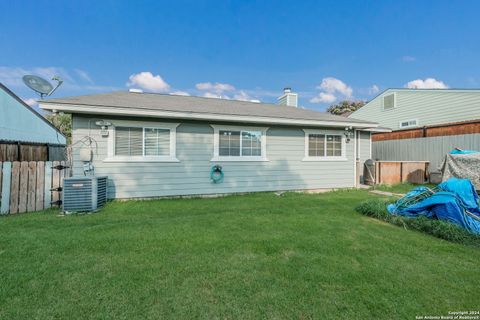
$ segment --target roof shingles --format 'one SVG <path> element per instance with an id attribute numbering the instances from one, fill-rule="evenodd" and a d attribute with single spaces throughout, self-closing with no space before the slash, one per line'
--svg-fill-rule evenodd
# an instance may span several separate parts
<path id="1" fill-rule="evenodd" d="M 157 111 L 165 111 L 189 113 L 198 113 L 222 115 L 235 116 L 248 116 L 269 117 L 300 120 L 307 120 L 349 123 L 370 123 L 375 126 L 375 123 L 332 115 L 327 113 L 305 109 L 279 105 L 246 101 L 233 100 L 187 96 L 181 96 L 165 94 L 143 93 L 139 93 L 120 91 L 110 93 L 79 96 L 41 101 L 44 108 L 50 104 L 59 105 L 99 106 L 104 107 L 141 109 Z"/>

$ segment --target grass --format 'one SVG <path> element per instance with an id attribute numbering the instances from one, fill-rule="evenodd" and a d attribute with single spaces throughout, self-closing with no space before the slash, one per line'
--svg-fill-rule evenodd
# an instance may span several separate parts
<path id="1" fill-rule="evenodd" d="M 406 183 L 399 183 L 401 184 L 390 185 L 382 184 L 372 187 L 372 189 L 391 192 L 393 193 L 404 194 L 410 191 L 416 187 L 420 186 L 416 184 Z M 420 185 L 432 188 L 436 186 L 433 184 L 426 184 L 424 185 Z"/>
<path id="2" fill-rule="evenodd" d="M 92 215 L 59 217 L 55 211 L 20 215 L 0 219 L 0 319 L 134 319 L 191 319 L 323 318 L 330 319 L 414 319 L 416 315 L 438 315 L 453 311 L 478 309 L 478 297 L 480 249 L 452 243 L 417 232 L 409 231 L 357 213 L 354 208 L 366 199 L 377 197 L 365 191 L 340 191 L 326 194 L 287 193 L 280 197 L 270 193 L 262 193 L 213 199 L 184 199 L 110 203 L 100 212 Z"/>
<path id="3" fill-rule="evenodd" d="M 445 240 L 472 246 L 480 248 L 480 236 L 472 233 L 461 227 L 449 222 L 427 218 L 423 216 L 420 216 L 416 218 L 405 217 L 400 215 L 393 215 L 389 213 L 386 207 L 388 203 L 393 203 L 396 199 L 370 199 L 361 203 L 356 209 L 359 213 L 399 226 L 409 229 L 420 231 Z"/>

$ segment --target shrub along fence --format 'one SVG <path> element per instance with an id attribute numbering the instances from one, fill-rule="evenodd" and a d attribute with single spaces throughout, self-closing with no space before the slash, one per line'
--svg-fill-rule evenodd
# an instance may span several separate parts
<path id="1" fill-rule="evenodd" d="M 60 205 L 63 178 L 71 176 L 71 169 L 65 166 L 65 161 L 25 161 L 21 162 L 16 161 L 12 162 L 0 162 L 0 214 L 13 214 L 25 212 L 38 211 Z"/>

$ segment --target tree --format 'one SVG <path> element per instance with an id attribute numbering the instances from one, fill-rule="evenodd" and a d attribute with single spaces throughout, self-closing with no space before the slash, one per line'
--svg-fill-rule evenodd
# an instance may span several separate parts
<path id="1" fill-rule="evenodd" d="M 56 114 L 49 114 L 44 117 L 50 122 L 62 133 L 66 136 L 67 140 L 67 144 L 70 144 L 71 142 L 72 122 L 72 118 L 70 114 L 58 113 L 60 114 L 54 113 Z"/>
<path id="2" fill-rule="evenodd" d="M 327 108 L 326 112 L 336 115 L 347 117 L 352 113 L 357 110 L 364 106 L 367 103 L 364 101 L 354 101 L 344 100 L 337 104 L 334 104 Z"/>

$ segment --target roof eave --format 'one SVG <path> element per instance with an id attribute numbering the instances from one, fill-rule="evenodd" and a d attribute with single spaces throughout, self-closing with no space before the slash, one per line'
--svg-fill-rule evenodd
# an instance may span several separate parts
<path id="1" fill-rule="evenodd" d="M 371 122 L 352 122 L 347 120 L 343 121 L 313 120 L 309 120 L 286 118 L 252 116 L 230 115 L 221 114 L 184 112 L 160 110 L 152 110 L 140 108 L 132 108 L 112 107 L 65 104 L 57 104 L 43 101 L 38 103 L 43 110 L 58 111 L 79 114 L 95 114 L 140 117 L 147 117 L 207 121 L 240 122 L 252 123 L 275 124 L 301 126 L 351 127 L 354 128 L 373 128 L 379 125 Z"/>
<path id="2" fill-rule="evenodd" d="M 385 133 L 392 132 L 392 129 L 384 127 L 372 127 L 363 129 L 361 130 L 364 131 L 379 133 Z"/>

